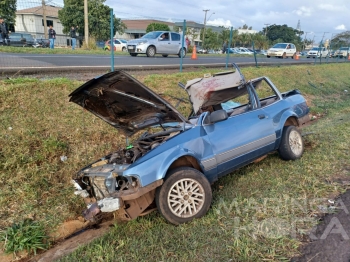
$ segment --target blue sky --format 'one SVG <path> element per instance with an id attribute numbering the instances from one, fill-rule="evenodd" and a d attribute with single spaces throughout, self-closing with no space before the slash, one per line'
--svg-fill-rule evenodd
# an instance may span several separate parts
<path id="1" fill-rule="evenodd" d="M 350 0 L 256 0 L 224 1 L 220 0 L 216 1 L 200 0 L 195 1 L 181 0 L 172 1 L 156 0 L 131 1 L 119 0 L 108 0 L 104 3 L 113 8 L 115 15 L 120 18 L 159 19 L 176 22 L 186 20 L 200 23 L 204 22 L 205 13 L 203 10 L 209 10 L 207 13 L 207 24 L 237 28 L 246 24 L 255 30 L 261 31 L 265 24 L 287 25 L 296 29 L 299 21 L 301 30 L 307 32 L 307 39 L 319 41 L 331 38 L 331 36 L 345 31 L 350 30 Z M 18 0 L 18 7 L 29 2 L 36 2 L 41 3 L 41 0 Z M 46 0 L 47 2 L 56 3 L 63 7 L 63 0 Z"/>

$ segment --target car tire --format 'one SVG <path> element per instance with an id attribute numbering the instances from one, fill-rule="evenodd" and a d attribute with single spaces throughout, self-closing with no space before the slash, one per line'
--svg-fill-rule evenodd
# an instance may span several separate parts
<path id="1" fill-rule="evenodd" d="M 126 52 L 127 50 L 124 46 L 122 49 L 122 52 Z"/>
<path id="2" fill-rule="evenodd" d="M 295 160 L 301 157 L 304 151 L 304 145 L 302 137 L 300 133 L 296 127 L 294 126 L 286 126 L 283 128 L 283 132 L 280 145 L 278 151 L 280 158 L 284 160 Z"/>
<path id="3" fill-rule="evenodd" d="M 170 171 L 167 175 L 162 186 L 157 188 L 155 198 L 157 207 L 159 211 L 166 220 L 171 223 L 177 225 L 188 222 L 196 218 L 199 218 L 205 215 L 208 211 L 210 207 L 212 199 L 212 192 L 210 184 L 206 177 L 196 169 L 188 167 L 180 167 Z"/>
<path id="4" fill-rule="evenodd" d="M 268 56 L 267 54 L 267 58 L 270 58 L 269 54 Z"/>
<path id="5" fill-rule="evenodd" d="M 286 53 L 283 53 L 282 57 L 281 58 L 283 59 L 287 58 Z"/>
<path id="6" fill-rule="evenodd" d="M 156 50 L 154 46 L 149 46 L 147 49 L 146 53 L 147 57 L 154 57 L 156 53 Z"/>
<path id="7" fill-rule="evenodd" d="M 135 57 L 139 54 L 135 53 L 131 53 L 129 54 L 133 57 Z"/>
<path id="8" fill-rule="evenodd" d="M 186 49 L 185 48 L 181 48 L 178 54 L 178 55 L 181 59 L 181 54 L 183 58 L 186 56 Z"/>
<path id="9" fill-rule="evenodd" d="M 168 57 L 168 55 L 161 55 L 164 57 Z"/>

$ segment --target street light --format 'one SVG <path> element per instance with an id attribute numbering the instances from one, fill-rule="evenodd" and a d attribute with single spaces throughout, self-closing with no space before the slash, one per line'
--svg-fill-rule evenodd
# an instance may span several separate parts
<path id="1" fill-rule="evenodd" d="M 213 14 L 215 14 L 215 12 L 214 12 L 210 15 L 208 19 L 207 19 L 206 18 L 207 12 L 211 10 L 207 9 L 202 11 L 206 12 L 205 13 L 204 24 L 203 33 L 202 44 L 202 48 L 204 48 L 205 35 L 206 23 Z"/>

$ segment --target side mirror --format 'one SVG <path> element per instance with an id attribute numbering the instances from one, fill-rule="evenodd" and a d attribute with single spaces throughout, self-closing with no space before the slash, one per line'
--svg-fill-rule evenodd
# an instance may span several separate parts
<path id="1" fill-rule="evenodd" d="M 226 110 L 218 110 L 213 112 L 212 112 L 209 117 L 210 123 L 214 123 L 222 121 L 227 119 L 228 117 Z"/>

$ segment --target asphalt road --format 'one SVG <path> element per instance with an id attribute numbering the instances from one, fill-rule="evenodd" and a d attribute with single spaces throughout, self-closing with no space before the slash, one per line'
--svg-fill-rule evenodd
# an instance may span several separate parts
<path id="1" fill-rule="evenodd" d="M 41 69 L 52 70 L 73 70 L 109 69 L 111 65 L 111 57 L 102 55 L 78 55 L 46 54 L 33 54 L 11 53 L 0 53 L 0 71 L 17 70 Z M 133 57 L 127 55 L 125 56 L 114 56 L 114 65 L 116 69 L 155 68 L 180 68 L 180 58 L 176 56 L 163 57 L 160 55 L 153 57 L 147 57 L 144 55 Z M 183 60 L 183 67 L 196 67 L 200 66 L 213 67 L 221 67 L 226 65 L 226 57 L 220 56 L 200 56 L 195 60 L 191 58 L 191 54 L 188 54 Z M 304 56 L 297 60 L 289 58 L 285 59 L 273 58 L 266 58 L 265 56 L 257 55 L 257 60 L 258 64 L 281 64 L 314 63 L 316 59 L 308 59 Z M 255 65 L 254 56 L 250 57 L 238 57 L 230 55 L 228 60 L 228 64 L 235 63 L 239 65 Z M 337 59 L 329 58 L 327 62 L 342 62 L 346 59 Z M 326 63 L 327 59 L 322 59 L 321 63 Z M 320 63 L 319 58 L 315 63 Z"/>

